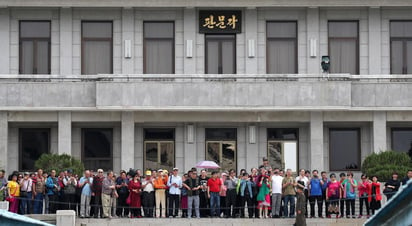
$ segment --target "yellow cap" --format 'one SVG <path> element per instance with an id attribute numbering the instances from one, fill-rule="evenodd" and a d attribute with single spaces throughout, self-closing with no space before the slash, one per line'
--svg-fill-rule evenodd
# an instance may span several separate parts
<path id="1" fill-rule="evenodd" d="M 150 170 L 147 170 L 145 174 L 147 176 L 151 176 L 151 174 L 152 174 Z"/>

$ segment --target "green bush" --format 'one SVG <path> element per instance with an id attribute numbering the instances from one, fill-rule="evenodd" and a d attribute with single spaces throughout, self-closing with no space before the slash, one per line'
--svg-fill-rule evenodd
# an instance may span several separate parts
<path id="1" fill-rule="evenodd" d="M 400 152 L 392 151 L 385 151 L 378 153 L 373 153 L 366 157 L 362 164 L 362 172 L 369 176 L 377 176 L 380 181 L 386 181 L 391 179 L 393 171 L 399 173 L 399 179 L 406 175 L 407 171 L 412 168 L 411 160 L 408 154 Z"/>
<path id="2" fill-rule="evenodd" d="M 84 166 L 82 162 L 69 155 L 65 154 L 60 155 L 56 154 L 42 154 L 40 158 L 35 162 L 35 167 L 43 169 L 44 171 L 49 173 L 52 170 L 56 170 L 58 174 L 60 172 L 58 171 L 63 171 L 68 169 L 72 169 L 74 173 L 74 174 L 78 174 L 80 176 L 82 175 L 84 170 Z"/>

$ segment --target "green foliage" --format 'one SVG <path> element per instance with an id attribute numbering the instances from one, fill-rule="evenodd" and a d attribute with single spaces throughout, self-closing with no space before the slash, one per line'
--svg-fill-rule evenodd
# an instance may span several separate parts
<path id="1" fill-rule="evenodd" d="M 40 158 L 35 162 L 35 167 L 38 168 L 42 168 L 44 171 L 49 173 L 52 170 L 56 170 L 56 172 L 63 171 L 68 169 L 72 169 L 74 173 L 75 174 L 82 175 L 84 170 L 84 166 L 82 162 L 69 155 L 65 154 L 60 155 L 56 154 L 42 154 Z"/>
<path id="2" fill-rule="evenodd" d="M 362 172 L 369 176 L 369 177 L 373 176 L 377 176 L 380 181 L 386 181 L 391 179 L 393 171 L 399 173 L 399 178 L 402 178 L 412 166 L 410 157 L 405 153 L 393 151 L 385 151 L 378 153 L 373 153 L 365 158 L 362 164 Z"/>

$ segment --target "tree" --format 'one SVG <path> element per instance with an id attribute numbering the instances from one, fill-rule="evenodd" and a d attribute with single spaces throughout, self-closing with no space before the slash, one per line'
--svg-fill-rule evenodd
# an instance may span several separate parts
<path id="1" fill-rule="evenodd" d="M 73 170 L 74 174 L 81 176 L 84 170 L 84 166 L 82 162 L 69 155 L 65 154 L 60 155 L 56 154 L 42 154 L 40 158 L 35 162 L 35 167 L 43 169 L 44 171 L 49 173 L 52 170 L 61 171 L 71 169 Z"/>
<path id="2" fill-rule="evenodd" d="M 392 172 L 397 172 L 401 179 L 412 166 L 410 157 L 405 153 L 393 151 L 385 151 L 378 153 L 373 153 L 366 157 L 362 164 L 362 172 L 370 177 L 373 176 L 377 176 L 380 181 L 386 181 L 392 178 Z"/>

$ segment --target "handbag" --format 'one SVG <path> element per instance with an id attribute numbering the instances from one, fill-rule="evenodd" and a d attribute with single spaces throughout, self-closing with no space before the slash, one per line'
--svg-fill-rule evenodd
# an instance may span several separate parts
<path id="1" fill-rule="evenodd" d="M 7 197 L 6 200 L 7 201 L 11 203 L 15 201 L 15 197 L 13 196 L 11 197 Z"/>
<path id="2" fill-rule="evenodd" d="M 130 205 L 131 201 L 131 192 L 130 192 L 126 200 L 126 204 Z"/>

